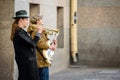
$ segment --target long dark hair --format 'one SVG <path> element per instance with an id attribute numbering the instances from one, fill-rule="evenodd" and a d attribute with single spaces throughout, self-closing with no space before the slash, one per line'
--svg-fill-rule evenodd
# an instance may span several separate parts
<path id="1" fill-rule="evenodd" d="M 11 41 L 13 41 L 14 35 L 16 31 L 16 30 L 18 27 L 18 23 L 20 19 L 21 18 L 15 18 L 15 20 L 12 24 L 11 32 L 11 36 L 10 37 Z"/>

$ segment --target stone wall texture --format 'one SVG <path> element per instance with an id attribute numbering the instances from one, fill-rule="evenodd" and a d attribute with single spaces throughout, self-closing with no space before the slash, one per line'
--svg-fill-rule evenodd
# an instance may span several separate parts
<path id="1" fill-rule="evenodd" d="M 118 0 L 78 0 L 78 45 L 79 43 L 78 47 L 79 59 L 79 64 L 84 65 L 91 66 L 108 67 L 120 67 L 120 34 L 120 1 Z"/>
<path id="2" fill-rule="evenodd" d="M 1 0 L 0 3 L 0 21 L 1 19 L 0 24 L 0 71 L 1 75 L 0 76 L 0 80 L 12 80 L 13 78 L 13 74 L 12 76 L 13 72 L 13 59 L 14 53 L 12 47 L 13 47 L 12 43 L 10 39 L 11 29 L 11 25 L 13 20 L 12 19 L 14 12 L 14 0 L 8 0 L 10 1 L 6 0 Z"/>

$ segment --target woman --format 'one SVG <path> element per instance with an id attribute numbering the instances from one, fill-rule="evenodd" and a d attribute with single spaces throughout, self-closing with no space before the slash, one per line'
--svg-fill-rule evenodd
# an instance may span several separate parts
<path id="1" fill-rule="evenodd" d="M 12 17 L 16 20 L 13 23 L 12 27 L 11 38 L 11 39 L 13 42 L 15 53 L 15 59 L 17 63 L 19 72 L 18 80 L 39 80 L 39 75 L 37 65 L 36 58 L 35 49 L 36 45 L 40 38 L 40 34 L 42 33 L 42 28 L 38 27 L 36 29 L 37 33 L 36 33 L 34 38 L 32 39 L 24 29 L 25 28 L 26 28 L 29 23 L 28 19 L 29 17 L 28 15 L 27 17 L 27 12 L 25 10 L 21 10 L 16 12 L 16 17 Z"/>
<path id="2" fill-rule="evenodd" d="M 48 38 L 45 30 L 43 30 L 43 32 L 41 34 L 41 38 L 37 44 L 37 62 L 39 70 L 39 74 L 40 80 L 49 80 L 49 67 L 51 64 L 47 58 L 46 56 L 47 54 L 45 56 L 44 51 L 49 49 L 54 50 L 55 50 L 56 46 L 56 44 L 54 45 L 50 45 L 47 43 L 49 39 Z M 35 16 L 30 19 L 31 24 L 28 28 L 28 31 L 31 35 L 33 39 L 34 37 L 34 36 L 36 33 L 35 27 L 36 25 L 40 27 L 42 27 L 43 23 L 42 18 L 41 16 Z"/>

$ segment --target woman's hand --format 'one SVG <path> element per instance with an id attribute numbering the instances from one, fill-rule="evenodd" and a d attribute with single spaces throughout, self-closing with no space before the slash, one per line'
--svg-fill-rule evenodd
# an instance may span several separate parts
<path id="1" fill-rule="evenodd" d="M 56 45 L 53 44 L 48 48 L 54 51 L 56 49 Z"/>
<path id="2" fill-rule="evenodd" d="M 43 29 L 41 26 L 37 26 L 37 31 L 38 33 L 42 33 Z"/>
<path id="3" fill-rule="evenodd" d="M 55 40 L 53 40 L 54 45 L 58 44 L 57 43 L 57 41 Z"/>

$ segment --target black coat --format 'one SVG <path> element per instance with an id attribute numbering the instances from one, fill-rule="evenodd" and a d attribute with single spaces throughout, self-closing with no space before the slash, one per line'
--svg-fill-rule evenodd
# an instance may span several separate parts
<path id="1" fill-rule="evenodd" d="M 19 72 L 19 76 L 18 80 L 39 80 L 39 76 L 38 71 L 36 59 L 35 48 L 37 43 L 39 39 L 39 36 L 35 36 L 35 37 L 32 41 L 32 38 L 28 35 L 26 31 L 25 32 L 22 28 L 18 28 L 15 33 L 14 36 L 13 41 L 15 52 L 15 57 L 18 67 Z"/>

